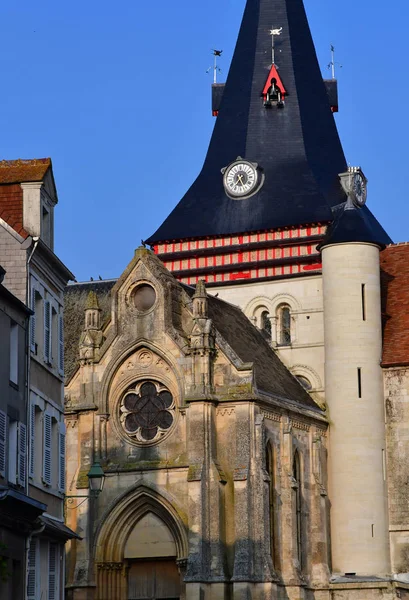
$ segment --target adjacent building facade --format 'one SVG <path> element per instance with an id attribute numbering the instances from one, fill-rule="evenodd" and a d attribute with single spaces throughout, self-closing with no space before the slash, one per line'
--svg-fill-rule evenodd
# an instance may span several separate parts
<path id="1" fill-rule="evenodd" d="M 1 284 L 6 272 L 0 267 L 0 337 L 1 341 L 0 358 L 0 564 L 0 596 L 6 600 L 24 600 L 26 596 L 27 574 L 27 541 L 38 526 L 38 518 L 46 511 L 46 506 L 29 496 L 28 487 L 28 439 L 27 350 L 30 310 Z"/>
<path id="2" fill-rule="evenodd" d="M 0 161 L 0 259 L 5 269 L 4 286 L 32 311 L 24 351 L 27 361 L 27 393 L 24 424 L 27 438 L 27 455 L 26 492 L 29 497 L 46 507 L 35 530 L 29 537 L 27 598 L 31 600 L 62 598 L 64 591 L 64 547 L 66 540 L 73 535 L 64 525 L 65 455 L 65 428 L 63 412 L 64 368 L 63 333 L 63 289 L 73 276 L 54 253 L 54 208 L 57 202 L 57 196 L 50 159 Z M 15 427 L 9 417 L 8 430 Z"/>

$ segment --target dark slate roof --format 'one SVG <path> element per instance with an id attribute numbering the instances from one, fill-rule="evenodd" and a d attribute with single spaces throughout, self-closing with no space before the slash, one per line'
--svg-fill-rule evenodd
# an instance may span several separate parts
<path id="1" fill-rule="evenodd" d="M 79 343 L 80 337 L 84 327 L 85 319 L 84 313 L 87 303 L 89 292 L 93 290 L 96 294 L 101 312 L 101 321 L 103 325 L 107 323 L 111 316 L 111 291 L 117 280 L 99 281 L 73 284 L 65 287 L 64 298 L 64 334 L 65 356 L 65 373 L 67 382 L 72 377 L 78 366 Z"/>
<path id="2" fill-rule="evenodd" d="M 302 0 L 247 0 L 247 5 L 218 116 L 203 169 L 191 188 L 157 231 L 146 241 L 150 244 L 159 241 L 254 231 L 315 222 L 332 221 L 331 208 L 346 200 L 339 182 L 338 174 L 346 171 L 347 166 L 317 59 Z M 248 199 L 232 200 L 224 192 L 221 170 L 240 156 L 260 165 L 264 169 L 265 181 L 260 191 Z M 276 64 L 288 95 L 283 109 L 266 109 L 263 105 L 262 92 L 271 68 L 271 39 L 269 29 L 283 27 L 282 35 L 276 37 Z"/>
<path id="3" fill-rule="evenodd" d="M 254 363 L 254 371 L 257 389 L 279 397 L 286 398 L 310 408 L 318 409 L 319 407 L 282 362 L 275 351 L 271 347 L 262 334 L 250 321 L 240 308 L 211 295 L 208 295 L 209 316 L 212 320 L 217 331 L 244 363 Z M 194 294 L 195 288 L 181 284 L 190 296 Z"/>
<path id="4" fill-rule="evenodd" d="M 229 345 L 243 363 L 254 363 L 254 369 L 256 386 L 259 391 L 292 401 L 307 408 L 321 410 L 305 390 L 292 375 L 266 341 L 261 333 L 249 320 L 239 308 L 209 294 L 209 316 L 213 321 L 215 327 L 219 334 Z M 78 344 L 84 324 L 84 312 L 89 291 L 95 291 L 102 313 L 102 321 L 108 322 L 111 312 L 111 291 L 116 281 L 96 281 L 96 282 L 75 284 L 67 287 L 65 293 L 65 352 L 67 381 L 75 372 L 78 365 Z M 191 298 L 195 292 L 195 288 L 180 284 Z M 153 260 L 158 259 L 152 255 Z"/>
<path id="5" fill-rule="evenodd" d="M 382 248 L 393 242 L 388 235 L 369 210 L 348 205 L 347 202 L 334 209 L 335 218 L 324 240 L 317 248 L 321 249 L 328 245 L 352 242 L 363 242 L 375 244 Z"/>

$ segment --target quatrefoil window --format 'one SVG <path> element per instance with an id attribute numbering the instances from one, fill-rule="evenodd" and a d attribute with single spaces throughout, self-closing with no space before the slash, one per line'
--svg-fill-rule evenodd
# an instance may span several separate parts
<path id="1" fill-rule="evenodd" d="M 170 428 L 174 421 L 174 411 L 175 405 L 173 397 L 169 390 L 157 382 L 150 381 L 139 383 L 128 390 L 124 396 L 121 403 L 121 422 L 126 433 L 140 442 L 151 442 L 161 438 Z"/>

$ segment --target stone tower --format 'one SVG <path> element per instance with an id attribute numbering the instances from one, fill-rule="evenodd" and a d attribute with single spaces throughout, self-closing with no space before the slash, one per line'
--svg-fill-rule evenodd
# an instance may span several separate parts
<path id="1" fill-rule="evenodd" d="M 321 404 L 325 403 L 324 335 L 321 255 L 317 249 L 334 217 L 336 207 L 346 202 L 347 196 L 338 174 L 347 172 L 347 164 L 337 131 L 327 85 L 336 86 L 336 81 L 323 81 L 302 0 L 248 0 L 230 70 L 224 90 L 207 155 L 198 178 L 159 228 L 147 241 L 165 265 L 181 282 L 193 285 L 204 278 L 209 292 L 240 306 L 252 322 L 269 336 L 280 357 Z M 367 208 L 363 210 L 369 227 L 385 245 L 391 240 Z M 270 86 L 274 78 L 282 100 L 274 100 Z M 267 103 L 267 91 L 271 98 Z"/>
<path id="2" fill-rule="evenodd" d="M 368 227 L 361 206 L 354 206 L 351 197 L 341 210 L 322 245 L 325 348 L 325 395 L 331 427 L 331 441 L 329 455 L 329 485 L 331 505 L 332 559 L 334 572 L 362 576 L 373 574 L 384 576 L 391 571 L 388 532 L 384 391 L 381 365 L 382 347 L 380 265 L 379 251 L 383 244 Z"/>

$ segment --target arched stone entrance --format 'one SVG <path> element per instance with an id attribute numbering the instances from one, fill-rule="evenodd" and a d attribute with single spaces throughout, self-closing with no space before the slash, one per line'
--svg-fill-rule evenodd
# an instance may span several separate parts
<path id="1" fill-rule="evenodd" d="M 136 524 L 127 541 L 125 548 L 124 559 L 127 563 L 128 579 L 128 600 L 143 600 L 147 599 L 162 600 L 175 600 L 181 597 L 181 577 L 176 562 L 176 546 L 172 535 L 163 521 L 155 513 L 149 512 Z"/>
<path id="2" fill-rule="evenodd" d="M 185 526 L 175 507 L 175 503 L 165 498 L 153 489 L 143 486 L 139 486 L 118 500 L 105 517 L 98 533 L 95 558 L 96 566 L 96 600 L 177 600 L 184 597 L 183 570 L 179 567 L 185 563 L 187 555 L 187 538 Z"/>

